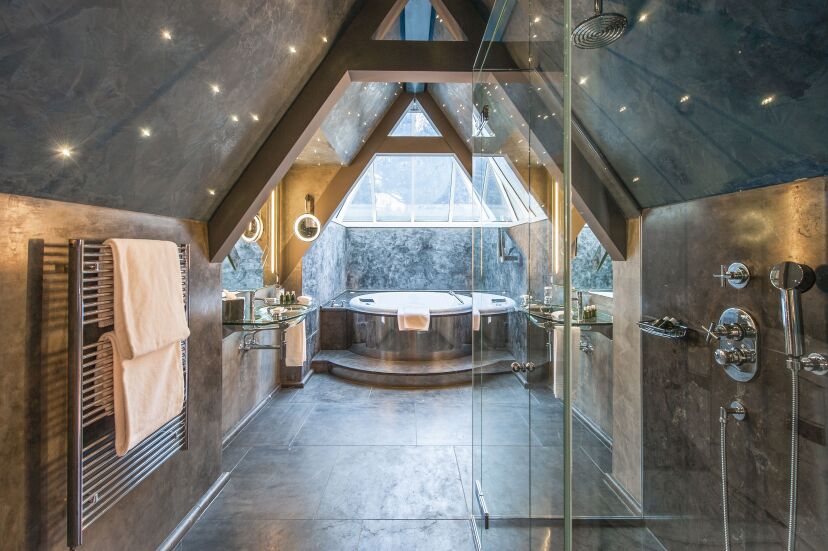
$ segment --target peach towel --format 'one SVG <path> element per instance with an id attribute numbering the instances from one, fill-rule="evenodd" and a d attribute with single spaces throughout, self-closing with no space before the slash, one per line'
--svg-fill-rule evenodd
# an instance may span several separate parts
<path id="1" fill-rule="evenodd" d="M 115 441 L 116 455 L 122 456 L 182 411 L 184 399 L 184 383 L 180 340 L 133 359 L 127 359 L 122 357 L 113 332 L 106 332 L 99 341 L 108 340 L 112 343 L 113 366 Z"/>
<path id="2" fill-rule="evenodd" d="M 398 328 L 401 331 L 428 331 L 430 324 L 430 309 L 426 306 L 415 304 L 405 304 L 398 308 L 397 314 Z"/>
<path id="3" fill-rule="evenodd" d="M 177 245 L 168 241 L 125 239 L 109 239 L 104 243 L 111 247 L 113 259 L 114 299 L 113 305 L 115 337 L 119 345 L 119 351 L 123 358 L 132 359 L 147 353 L 156 351 L 169 344 L 186 339 L 190 334 L 185 313 L 180 265 Z"/>

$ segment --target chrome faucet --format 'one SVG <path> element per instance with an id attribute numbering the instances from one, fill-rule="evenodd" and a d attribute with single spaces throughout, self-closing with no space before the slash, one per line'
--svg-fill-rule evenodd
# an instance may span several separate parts
<path id="1" fill-rule="evenodd" d="M 458 300 L 458 301 L 460 304 L 464 304 L 464 302 L 453 290 L 449 290 L 448 293 L 453 297 Z"/>

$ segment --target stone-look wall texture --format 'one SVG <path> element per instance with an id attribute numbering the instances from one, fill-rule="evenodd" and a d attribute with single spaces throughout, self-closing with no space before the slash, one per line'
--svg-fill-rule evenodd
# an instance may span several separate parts
<path id="1" fill-rule="evenodd" d="M 66 550 L 67 346 L 67 274 L 41 270 L 44 261 L 40 243 L 63 244 L 73 237 L 96 239 L 119 237 L 160 239 L 192 244 L 190 280 L 190 448 L 175 455 L 85 532 L 83 551 L 122 549 L 137 550 L 155 549 L 219 475 L 221 454 L 221 355 L 220 268 L 206 260 L 206 225 L 196 222 L 137 213 L 0 194 L 0 225 L 3 229 L 0 245 L 0 281 L 2 312 L 0 330 L 5 342 L 0 352 L 0 386 L 5 394 L 0 402 L 0 509 L 0 530 L 3 549 Z M 66 255 L 46 259 L 66 261 Z"/>
<path id="2" fill-rule="evenodd" d="M 472 232 L 470 228 L 347 228 L 347 285 L 349 289 L 411 289 L 420 290 L 429 289 L 462 290 L 471 288 L 471 254 Z"/>
<path id="3" fill-rule="evenodd" d="M 3 39 L 0 45 L 3 116 L 0 139 L 3 144 L 0 191 L 204 220 L 210 216 L 331 47 L 336 36 L 354 6 L 355 0 L 204 0 L 121 2 L 43 0 L 0 5 Z M 53 150 L 64 144 L 75 149 L 71 160 L 62 160 Z M 168 41 L 162 35 L 162 28 L 172 33 Z M 142 127 L 151 130 L 148 138 L 141 134 Z"/>
<path id="4" fill-rule="evenodd" d="M 644 415 L 644 513 L 665 519 L 648 521 L 651 529 L 670 550 L 722 549 L 722 525 L 720 516 L 719 407 L 739 398 L 750 412 L 744 422 L 728 424 L 728 439 L 731 529 L 735 550 L 783 549 L 787 516 L 789 463 L 790 373 L 785 364 L 779 293 L 768 280 L 770 266 L 786 259 L 806 264 L 818 271 L 817 284 L 802 297 L 806 351 L 828 352 L 828 181 L 823 177 L 644 211 L 642 230 L 643 272 L 643 318 L 669 315 L 684 320 L 692 327 L 715 320 L 728 307 L 742 307 L 754 316 L 760 327 L 760 366 L 757 378 L 747 383 L 735 383 L 712 360 L 713 347 L 706 344 L 700 331 L 692 331 L 687 339 L 676 341 L 642 335 Z M 828 452 L 823 433 L 828 415 L 828 378 L 801 373 L 801 423 L 800 428 L 798 550 L 824 549 L 828 536 Z M 719 265 L 738 260 L 748 264 L 753 276 L 747 288 L 721 287 L 712 274 L 719 272 Z"/>
<path id="5" fill-rule="evenodd" d="M 278 357 L 279 351 L 261 350 L 242 351 L 238 348 L 242 341 L 243 332 L 235 331 L 222 338 L 222 400 L 221 404 L 222 422 L 222 436 L 226 437 L 242 418 L 272 393 L 279 386 Z M 277 344 L 277 336 L 276 332 L 266 331 L 258 334 L 257 341 L 263 344 Z"/>
<path id="6" fill-rule="evenodd" d="M 241 290 L 258 289 L 264 286 L 264 270 L 262 262 L 263 252 L 259 242 L 249 243 L 240 239 L 231 253 L 235 263 L 235 268 L 229 257 L 224 259 L 222 263 L 222 288 L 229 290 Z"/>
<path id="7" fill-rule="evenodd" d="M 608 256 L 600 263 L 606 251 L 590 228 L 586 225 L 577 236 L 577 252 L 572 261 L 572 284 L 574 289 L 587 290 L 613 290 L 613 276 L 612 261 Z"/>
<path id="8" fill-rule="evenodd" d="M 612 474 L 615 479 L 640 505 L 642 501 L 642 400 L 641 379 L 642 375 L 641 344 L 642 335 L 636 323 L 641 320 L 641 272 L 642 254 L 640 236 L 640 219 L 634 219 L 627 222 L 627 260 L 613 262 L 613 337 L 612 346 L 613 368 L 612 395 L 612 417 L 613 455 Z"/>

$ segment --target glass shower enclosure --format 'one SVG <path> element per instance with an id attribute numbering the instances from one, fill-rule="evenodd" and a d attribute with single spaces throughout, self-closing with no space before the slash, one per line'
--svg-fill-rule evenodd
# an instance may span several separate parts
<path id="1" fill-rule="evenodd" d="M 473 290 L 514 298 L 517 308 L 510 314 L 504 339 L 481 327 L 473 333 L 473 437 L 471 451 L 470 503 L 478 549 L 530 549 L 569 550 L 601 549 L 609 527 L 640 526 L 640 516 L 624 503 L 610 485 L 612 445 L 605 441 L 606 409 L 592 416 L 584 397 L 599 397 L 598 381 L 580 366 L 611 362 L 611 358 L 593 352 L 603 341 L 612 342 L 612 317 L 604 314 L 584 321 L 584 296 L 571 286 L 571 260 L 576 233 L 583 224 L 572 202 L 570 109 L 571 69 L 569 35 L 571 12 L 569 1 L 534 3 L 497 0 L 478 54 L 472 87 L 474 130 L 473 143 L 474 165 L 473 183 L 483 200 L 480 225 L 473 230 Z M 514 195 L 499 193 L 496 183 L 506 162 L 523 184 Z M 514 224 L 502 213 L 528 210 L 529 214 Z M 508 375 L 503 375 L 503 364 L 492 359 L 508 357 Z M 477 310 L 485 308 L 484 300 L 475 298 Z"/>

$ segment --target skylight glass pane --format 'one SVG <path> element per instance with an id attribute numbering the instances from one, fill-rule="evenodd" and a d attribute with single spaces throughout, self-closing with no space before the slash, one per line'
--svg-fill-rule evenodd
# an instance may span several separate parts
<path id="1" fill-rule="evenodd" d="M 410 222 L 412 209 L 411 185 L 412 169 L 412 157 L 404 156 L 378 156 L 373 160 L 376 209 L 377 222 Z"/>
<path id="2" fill-rule="evenodd" d="M 478 220 L 480 215 L 480 211 L 479 202 L 475 200 L 472 192 L 471 183 L 464 172 L 457 163 L 453 164 L 455 188 L 454 190 L 452 220 L 454 222 L 474 222 Z"/>
<path id="3" fill-rule="evenodd" d="M 493 221 L 500 222 L 509 222 L 514 221 L 514 217 L 509 206 L 507 199 L 504 195 L 496 174 L 496 168 L 491 163 L 487 163 L 485 171 L 483 186 L 483 198 L 484 204 L 489 211 Z"/>
<path id="4" fill-rule="evenodd" d="M 349 202 L 345 206 L 344 210 L 340 218 L 344 222 L 373 222 L 373 195 L 371 187 L 372 167 L 369 166 L 357 183 L 349 198 Z"/>
<path id="5" fill-rule="evenodd" d="M 435 137 L 441 136 L 439 132 L 415 100 L 410 105 L 406 111 L 390 133 L 389 136 Z"/>
<path id="6" fill-rule="evenodd" d="M 414 197 L 414 222 L 448 222 L 451 196 L 451 180 L 454 161 L 451 157 L 441 156 L 412 157 Z"/>

